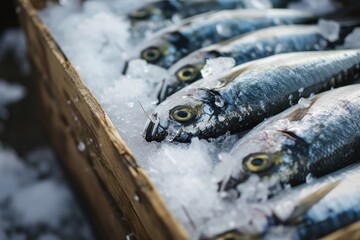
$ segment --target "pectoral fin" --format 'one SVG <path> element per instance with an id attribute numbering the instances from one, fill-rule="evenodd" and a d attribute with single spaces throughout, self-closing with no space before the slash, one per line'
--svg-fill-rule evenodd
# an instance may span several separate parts
<path id="1" fill-rule="evenodd" d="M 339 180 L 338 180 L 334 182 L 331 182 L 317 189 L 306 196 L 298 200 L 291 214 L 285 219 L 283 219 L 284 224 L 289 224 L 289 225 L 297 223 L 302 220 L 302 218 L 307 211 L 314 205 L 327 195 L 331 191 L 338 186 L 341 181 Z"/>

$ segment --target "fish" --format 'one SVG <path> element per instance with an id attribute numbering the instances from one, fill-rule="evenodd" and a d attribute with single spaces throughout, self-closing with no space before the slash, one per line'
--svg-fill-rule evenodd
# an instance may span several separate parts
<path id="1" fill-rule="evenodd" d="M 326 184 L 340 180 L 340 183 L 317 203 L 312 206 L 309 210 L 302 214 L 298 221 L 294 223 L 286 223 L 281 226 L 273 227 L 269 229 L 263 238 L 268 240 L 273 239 L 279 239 L 280 236 L 288 236 L 287 239 L 317 239 L 325 236 L 350 224 L 360 220 L 360 185 L 358 180 L 360 176 L 360 168 L 358 164 L 350 167 L 344 170 L 341 170 L 333 174 L 317 180 L 312 183 L 305 185 L 299 187 L 283 194 L 274 200 L 278 205 L 277 209 L 281 209 L 281 205 L 286 201 L 293 201 L 300 196 L 308 194 L 314 187 Z"/>
<path id="2" fill-rule="evenodd" d="M 227 171 L 223 171 L 222 189 L 227 190 L 237 188 L 251 175 L 257 175 L 264 181 L 270 180 L 269 190 L 280 185 L 280 189 L 289 184 L 293 186 L 306 182 L 307 176 L 320 177 L 358 161 L 360 154 L 360 84 L 354 84 L 316 95 L 305 100 L 301 99 L 298 104 L 275 116 L 262 123 L 242 138 L 231 150 L 228 154 L 227 163 L 222 163 L 229 167 Z"/>
<path id="3" fill-rule="evenodd" d="M 316 18 L 312 15 L 308 13 L 296 10 L 280 9 L 262 10 L 238 9 L 236 10 L 226 10 L 202 14 L 183 21 L 168 27 L 156 33 L 151 37 L 147 39 L 134 50 L 132 56 L 129 57 L 127 63 L 132 59 L 140 58 L 150 63 L 167 69 L 178 60 L 188 54 L 198 49 L 233 37 L 245 33 L 272 26 L 296 24 L 303 24 L 315 22 Z M 122 72 L 126 73 L 126 69 Z"/>
<path id="4" fill-rule="evenodd" d="M 128 18 L 132 21 L 132 24 L 136 26 L 138 24 L 142 22 L 159 21 L 171 21 L 175 18 L 180 19 L 184 19 L 198 14 L 205 13 L 210 11 L 231 9 L 252 7 L 252 5 L 248 6 L 250 2 L 242 0 L 224 0 L 190 1 L 173 0 L 169 1 L 158 1 L 150 3 L 145 6 L 132 11 L 128 14 Z M 270 8 L 272 7 L 277 8 L 286 7 L 288 1 L 284 0 L 272 0 L 267 3 L 263 4 L 262 8 Z"/>
<path id="5" fill-rule="evenodd" d="M 360 220 L 360 184 L 358 180 L 360 176 L 360 164 L 357 163 L 312 181 L 308 183 L 285 190 L 272 198 L 260 204 L 248 203 L 247 210 L 252 214 L 258 216 L 263 216 L 259 219 L 254 217 L 252 225 L 248 225 L 248 222 L 238 223 L 235 222 L 235 227 L 222 233 L 204 233 L 201 239 L 205 240 L 214 239 L 218 240 L 233 239 L 262 239 L 266 240 L 279 239 L 317 239 L 325 236 L 352 223 Z"/>
<path id="6" fill-rule="evenodd" d="M 307 51 L 325 50 L 333 48 L 333 44 L 324 37 L 321 33 L 321 29 L 316 25 L 291 25 L 289 26 L 276 26 L 241 35 L 229 40 L 200 49 L 184 57 L 177 62 L 168 70 L 169 76 L 164 82 L 163 86 L 158 96 L 159 102 L 162 102 L 165 98 L 178 91 L 184 87 L 202 78 L 201 75 L 201 70 L 205 65 L 208 59 L 220 57 L 229 57 L 235 59 L 235 65 L 239 65 L 250 61 L 281 53 Z"/>
<path id="7" fill-rule="evenodd" d="M 360 50 L 335 50 L 331 51 L 303 52 L 280 54 L 242 64 L 224 73 L 197 81 L 172 95 L 156 107 L 145 126 L 144 137 L 147 141 L 160 141 L 166 140 L 172 142 L 190 142 L 193 137 L 210 140 L 229 133 L 234 134 L 249 130 L 263 120 L 280 112 L 297 103 L 301 98 L 310 96 L 312 93 L 316 93 L 353 82 L 360 72 Z"/>

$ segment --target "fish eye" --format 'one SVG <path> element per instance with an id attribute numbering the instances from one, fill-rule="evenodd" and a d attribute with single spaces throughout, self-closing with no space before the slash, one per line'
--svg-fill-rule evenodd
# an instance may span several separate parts
<path id="1" fill-rule="evenodd" d="M 259 173 L 264 171 L 268 169 L 272 166 L 272 156 L 271 156 L 268 154 L 264 154 L 260 153 L 262 154 L 252 154 L 246 157 L 244 160 L 243 164 L 245 168 L 251 172 L 255 173 Z"/>
<path id="2" fill-rule="evenodd" d="M 160 49 L 156 47 L 150 47 L 142 51 L 141 56 L 141 58 L 147 61 L 148 62 L 153 63 L 157 62 L 160 58 L 162 54 L 161 53 Z"/>
<path id="3" fill-rule="evenodd" d="M 192 120 L 196 117 L 196 111 L 193 107 L 187 106 L 179 106 L 171 110 L 170 114 L 173 119 L 178 122 L 184 123 L 188 122 Z"/>
<path id="4" fill-rule="evenodd" d="M 177 73 L 177 78 L 181 81 L 190 81 L 194 80 L 197 76 L 198 74 L 198 70 L 194 67 L 189 65 L 180 69 Z"/>

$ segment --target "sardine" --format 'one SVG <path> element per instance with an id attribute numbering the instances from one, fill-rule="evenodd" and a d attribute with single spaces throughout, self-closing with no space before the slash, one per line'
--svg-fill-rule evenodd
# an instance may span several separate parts
<path id="1" fill-rule="evenodd" d="M 297 103 L 300 98 L 307 97 L 312 93 L 316 93 L 352 82 L 360 74 L 360 50 L 305 52 L 281 54 L 243 64 L 232 69 L 228 72 L 206 79 L 199 80 L 169 97 L 157 107 L 151 117 L 152 121 L 148 121 L 144 136 L 147 141 L 163 141 L 166 137 L 168 141 L 189 142 L 194 136 L 203 139 L 216 138 L 228 132 L 236 133 L 248 130 L 265 119 L 280 112 Z"/>
<path id="2" fill-rule="evenodd" d="M 313 15 L 301 11 L 281 9 L 273 9 L 271 10 L 225 10 L 217 12 L 207 13 L 189 19 L 164 29 L 149 39 L 146 39 L 143 43 L 130 59 L 141 58 L 145 60 L 149 63 L 158 65 L 165 68 L 169 68 L 175 62 L 186 55 L 202 47 L 228 39 L 241 34 L 272 26 L 283 25 L 308 23 L 316 21 Z"/>
<path id="3" fill-rule="evenodd" d="M 317 177 L 325 175 L 359 160 L 360 152 L 360 83 L 326 92 L 301 101 L 295 106 L 283 112 L 264 122 L 251 131 L 236 144 L 230 152 L 227 160 L 231 162 L 222 164 L 228 165 L 230 174 L 224 173 L 223 183 L 224 189 L 232 188 L 244 181 L 252 174 L 260 176 L 263 180 L 270 179 L 273 186 L 281 186 L 285 184 L 296 185 L 305 182 L 307 176 L 313 176 Z"/>
<path id="4" fill-rule="evenodd" d="M 129 13 L 128 17 L 132 22 L 134 26 L 142 22 L 164 21 L 168 20 L 170 21 L 175 18 L 182 19 L 190 17 L 198 14 L 205 13 L 210 11 L 232 9 L 253 7 L 249 5 L 249 1 L 239 0 L 205 0 L 207 1 L 199 0 L 191 1 L 173 0 L 168 1 L 158 1 L 150 3 L 143 7 L 135 10 Z M 259 7 L 268 8 L 278 8 L 285 7 L 288 1 L 284 0 L 273 0 L 268 2 L 271 4 L 265 4 Z"/>
<path id="5" fill-rule="evenodd" d="M 181 59 L 172 66 L 169 70 L 169 76 L 165 81 L 162 89 L 158 96 L 160 102 L 173 93 L 194 82 L 201 79 L 201 70 L 209 59 L 219 57 L 229 57 L 234 58 L 236 65 L 277 54 L 291 52 L 326 50 L 333 46 L 322 34 L 319 26 L 293 25 L 291 26 L 280 26 L 272 27 L 241 35 L 227 41 L 200 49 Z"/>
<path id="6" fill-rule="evenodd" d="M 262 216 L 262 220 L 254 217 L 252 225 L 250 225 L 246 222 L 239 223 L 235 222 L 235 227 L 224 233 L 212 233 L 214 236 L 204 233 L 202 239 L 214 239 L 218 240 L 231 239 L 264 239 L 268 240 L 273 239 L 317 239 L 352 223 L 360 220 L 360 184 L 358 180 L 360 176 L 360 164 L 355 164 L 318 179 L 314 179 L 312 182 L 291 188 L 282 192 L 268 201 L 257 204 L 249 202 L 246 206 L 249 213 L 255 215 L 256 211 L 258 216 Z M 262 222 L 259 225 L 258 221 Z"/>
<path id="7" fill-rule="evenodd" d="M 360 220 L 360 184 L 359 180 L 360 176 L 360 169 L 359 165 L 354 165 L 348 169 L 339 171 L 335 174 L 330 175 L 306 185 L 300 186 L 289 191 L 274 199 L 273 203 L 277 204 L 277 209 L 281 210 L 282 205 L 287 202 L 294 202 L 294 199 L 300 198 L 305 195 L 309 195 L 314 188 L 323 185 L 339 180 L 342 181 L 333 190 L 317 203 L 315 204 L 299 218 L 297 222 L 285 224 L 285 226 L 274 227 L 270 229 L 263 239 L 317 239 L 325 236 L 333 232 L 350 224 Z"/>

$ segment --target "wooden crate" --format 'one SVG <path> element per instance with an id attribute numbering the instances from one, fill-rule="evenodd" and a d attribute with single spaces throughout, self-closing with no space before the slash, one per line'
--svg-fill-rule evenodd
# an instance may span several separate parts
<path id="1" fill-rule="evenodd" d="M 44 120 L 53 145 L 61 161 L 86 203 L 87 209 L 91 214 L 92 221 L 103 239 L 125 239 L 126 235 L 132 230 L 137 239 L 188 239 L 187 234 L 183 228 L 171 214 L 157 191 L 142 168 L 137 164 L 128 148 L 93 95 L 84 84 L 73 67 L 54 40 L 47 28 L 38 16 L 36 10 L 46 5 L 44 0 L 17 0 L 17 11 L 28 40 L 28 52 L 34 72 L 34 77 L 41 100 Z M 85 150 L 77 148 L 80 143 L 86 144 Z"/>
<path id="2" fill-rule="evenodd" d="M 47 0 L 17 0 L 17 11 L 28 41 L 28 52 L 34 72 L 34 79 L 40 96 L 44 120 L 54 148 L 80 196 L 101 239 L 125 239 L 128 234 L 132 232 L 137 239 L 189 239 L 187 233 L 170 212 L 156 189 L 142 168 L 137 164 L 130 151 L 93 95 L 81 80 L 78 74 L 52 37 L 49 31 L 37 14 L 37 10 L 45 6 Z M 360 239 L 360 221 L 337 231 L 322 239 Z M 77 147 L 83 143 L 87 146 L 83 149 Z"/>

